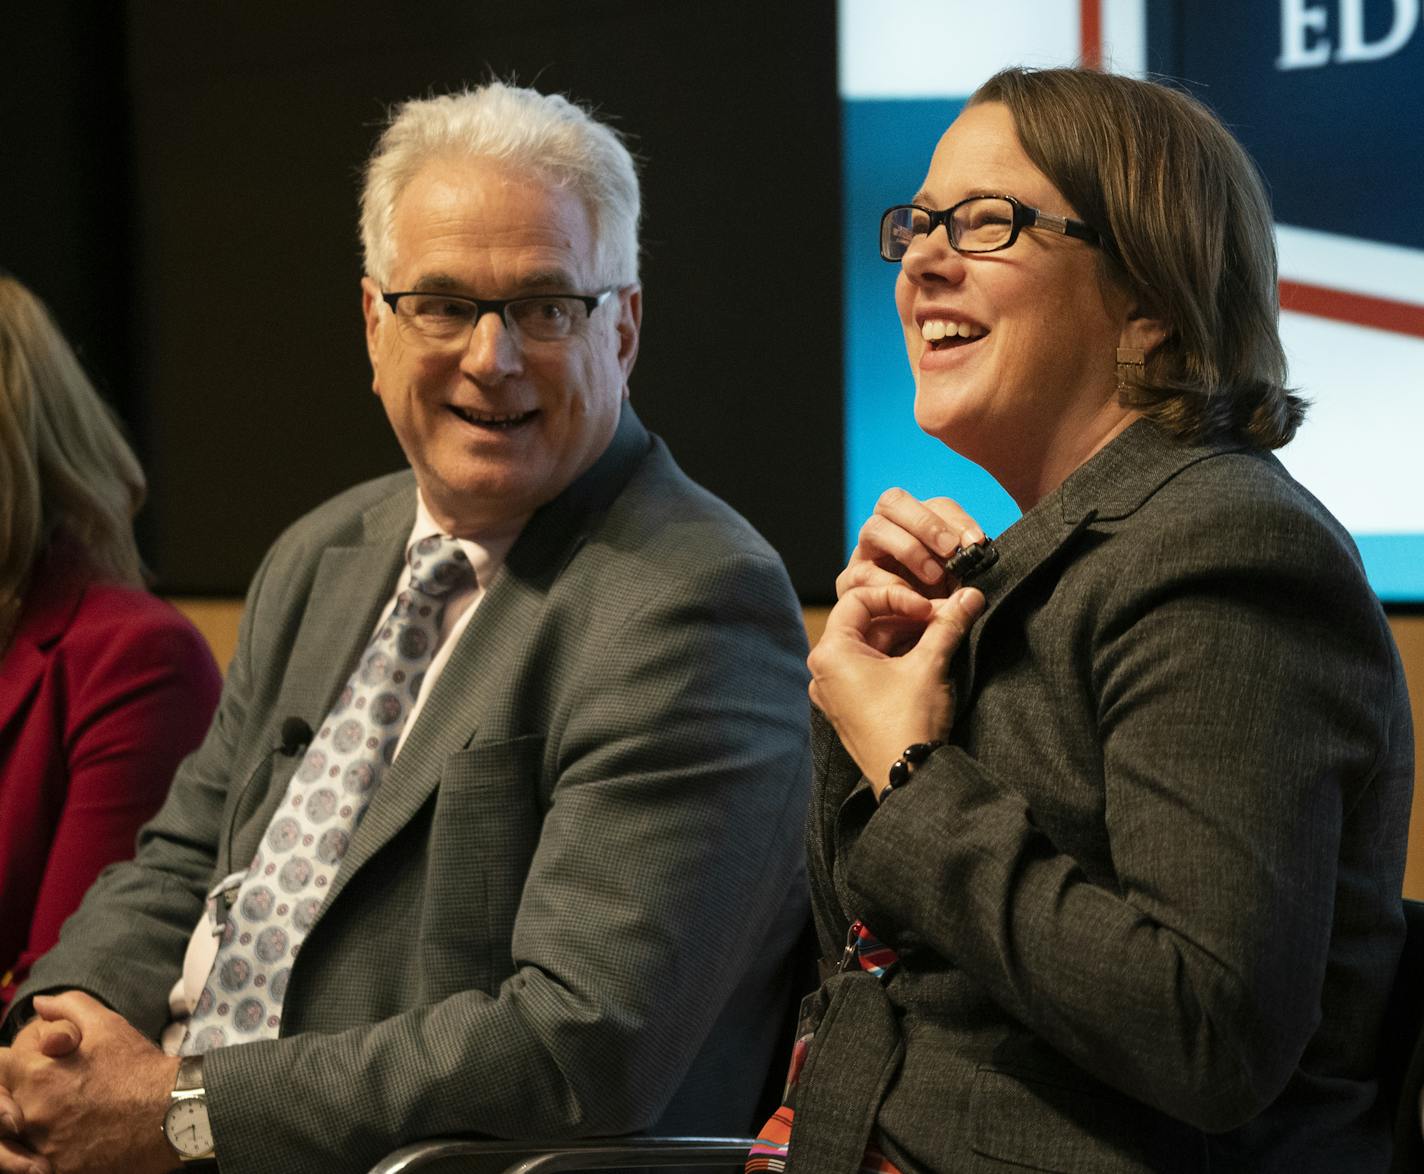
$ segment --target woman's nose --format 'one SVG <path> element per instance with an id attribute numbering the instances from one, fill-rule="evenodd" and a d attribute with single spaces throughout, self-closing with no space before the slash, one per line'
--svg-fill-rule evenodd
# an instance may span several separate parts
<path id="1" fill-rule="evenodd" d="M 907 278 L 918 285 L 937 281 L 958 282 L 964 275 L 964 258 L 949 244 L 948 227 L 942 224 L 935 226 L 931 232 L 914 236 L 901 260 L 902 269 Z"/>

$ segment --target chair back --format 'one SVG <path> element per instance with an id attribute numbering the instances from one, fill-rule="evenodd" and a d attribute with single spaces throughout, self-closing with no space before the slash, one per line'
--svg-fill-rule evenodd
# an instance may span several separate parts
<path id="1" fill-rule="evenodd" d="M 1406 937 L 1384 1019 L 1380 1054 L 1382 1099 L 1394 1108 L 1394 1150 L 1390 1174 L 1415 1174 L 1424 1168 L 1424 1136 L 1421 1132 L 1420 1094 L 1424 1087 L 1424 902 L 1405 899 L 1403 903 Z"/>

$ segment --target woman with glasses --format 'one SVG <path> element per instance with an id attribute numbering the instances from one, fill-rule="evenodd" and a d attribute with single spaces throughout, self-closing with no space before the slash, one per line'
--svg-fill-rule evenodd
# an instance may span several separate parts
<path id="1" fill-rule="evenodd" d="M 1295 434 L 1303 403 L 1285 388 L 1270 210 L 1254 166 L 1219 123 L 1190 97 L 1159 85 L 1079 70 L 1007 71 L 986 82 L 938 143 L 919 193 L 884 214 L 879 247 L 900 269 L 895 292 L 923 430 L 992 473 L 1022 508 L 1022 518 L 990 543 L 973 519 L 973 504 L 887 491 L 861 532 L 823 638 L 811 658 L 818 767 L 808 844 L 818 929 L 841 965 L 804 1010 L 800 1078 L 749 1168 L 775 1168 L 789 1126 L 788 1171 L 1383 1171 L 1389 1156 L 1389 1107 L 1379 1099 L 1377 1038 L 1402 939 L 1401 884 L 1413 765 L 1408 702 L 1390 632 L 1347 533 L 1270 455 Z"/>
<path id="2" fill-rule="evenodd" d="M 146 491 L 143 474 L 109 413 L 41 302 L 19 282 L 0 273 L 0 653 L 0 975 L 0 1009 L 35 959 L 55 942 L 61 925 L 104 865 L 133 854 L 137 829 L 159 808 L 179 760 L 200 742 L 216 704 L 221 680 L 204 639 L 178 613 L 146 592 L 131 521 Z"/>

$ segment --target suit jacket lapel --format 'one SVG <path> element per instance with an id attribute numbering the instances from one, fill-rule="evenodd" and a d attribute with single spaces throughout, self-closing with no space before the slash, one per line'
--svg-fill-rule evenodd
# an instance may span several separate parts
<path id="1" fill-rule="evenodd" d="M 429 694 L 397 758 L 386 773 L 361 822 L 327 900 L 334 900 L 360 867 L 412 819 L 436 788 L 446 758 L 477 740 L 480 723 L 506 687 L 510 673 L 527 652 L 529 633 L 536 627 L 551 586 L 585 540 L 591 528 L 631 478 L 647 452 L 652 440 L 626 402 L 612 443 L 592 468 L 529 520 Z"/>
<path id="2" fill-rule="evenodd" d="M 230 796 L 227 818 L 237 830 L 229 833 L 217 862 L 221 870 L 231 869 L 231 861 L 248 861 L 281 801 L 302 756 L 291 757 L 280 767 L 273 755 L 283 721 L 298 716 L 318 730 L 368 642 L 382 609 L 391 596 L 415 514 L 414 482 L 365 511 L 351 531 L 354 541 L 349 545 L 331 545 L 320 551 L 303 613 L 267 639 L 278 648 L 260 648 L 258 655 L 281 663 L 281 641 L 292 642 L 275 704 L 268 713 L 265 727 L 245 740 L 245 760 L 234 764 L 232 779 L 248 781 Z M 250 782 L 263 762 L 271 762 L 269 779 L 264 789 L 248 796 Z"/>
<path id="3" fill-rule="evenodd" d="M 1175 439 L 1144 418 L 1133 424 L 1075 471 L 1055 491 L 1032 508 L 995 540 L 1000 560 L 972 581 L 985 593 L 987 607 L 968 635 L 967 645 L 955 664 L 955 684 L 961 707 L 971 696 L 982 643 L 995 617 L 1020 585 L 1055 558 L 1076 536 L 1094 522 L 1116 521 L 1136 511 L 1161 485 L 1192 464 L 1218 454 L 1239 449 L 1242 445 L 1187 445 Z"/>
<path id="4" fill-rule="evenodd" d="M 404 545 L 414 518 L 415 498 L 413 490 L 395 495 L 371 508 L 362 516 L 361 541 L 349 546 L 331 546 L 322 551 L 303 616 L 299 622 L 275 712 L 279 721 L 289 716 L 303 716 L 315 726 L 326 716 L 353 669 L 393 591 L 395 577 L 404 560 Z"/>
<path id="5" fill-rule="evenodd" d="M 1070 523 L 1052 506 L 1051 496 L 1031 510 L 1001 534 L 994 543 L 1000 555 L 997 562 L 972 580 L 972 584 L 985 594 L 986 609 L 971 628 L 965 646 L 954 664 L 957 714 L 967 713 L 967 702 L 972 697 L 981 644 L 996 615 L 1021 584 L 1093 519 L 1090 511 Z"/>

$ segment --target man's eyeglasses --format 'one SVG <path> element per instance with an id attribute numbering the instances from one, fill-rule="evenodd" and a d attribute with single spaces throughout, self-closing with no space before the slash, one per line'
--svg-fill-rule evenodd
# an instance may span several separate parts
<path id="1" fill-rule="evenodd" d="M 891 206 L 882 214 L 880 229 L 880 254 L 885 261 L 898 262 L 903 258 L 916 237 L 929 234 L 941 225 L 945 226 L 951 247 L 962 254 L 980 254 L 1002 250 L 1013 246 L 1023 228 L 1041 228 L 1104 247 L 1103 236 L 1083 221 L 1054 215 L 1023 204 L 1010 195 L 972 196 L 940 212 L 911 204 Z"/>
<path id="2" fill-rule="evenodd" d="M 399 326 L 413 339 L 428 346 L 457 348 L 466 346 L 477 321 L 487 313 L 499 313 L 506 328 L 517 342 L 561 342 L 582 333 L 593 311 L 607 300 L 614 291 L 607 289 L 595 295 L 543 295 L 506 299 L 476 299 L 460 295 L 431 291 L 409 291 L 382 293 L 381 297 L 393 310 Z"/>

